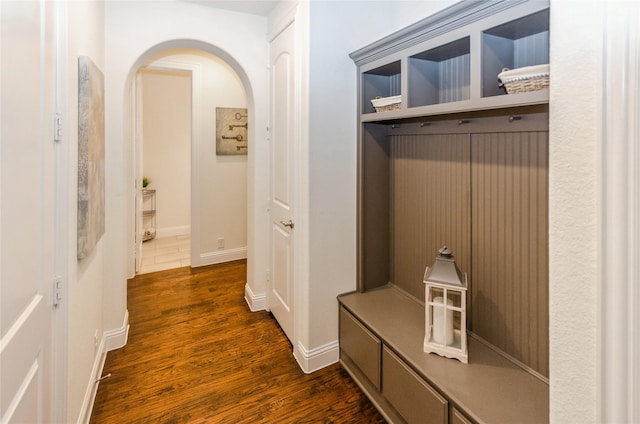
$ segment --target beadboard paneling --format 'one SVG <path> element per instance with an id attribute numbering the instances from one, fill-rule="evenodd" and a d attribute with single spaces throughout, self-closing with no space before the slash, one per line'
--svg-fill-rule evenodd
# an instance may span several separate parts
<path id="1" fill-rule="evenodd" d="M 469 141 L 471 137 L 467 134 L 446 135 L 407 135 L 391 137 L 392 175 L 392 281 L 408 293 L 420 299 L 424 299 L 423 279 L 425 267 L 433 264 L 438 249 L 444 245 L 451 248 L 461 269 L 468 270 L 470 266 L 470 243 L 471 229 Z"/>
<path id="2" fill-rule="evenodd" d="M 473 134 L 471 140 L 472 242 L 471 273 L 473 277 L 471 318 L 472 331 L 513 357 L 545 376 L 549 376 L 548 367 L 548 132 L 523 132 L 519 133 Z"/>
<path id="3" fill-rule="evenodd" d="M 466 54 L 443 61 L 439 63 L 439 103 L 444 103 L 464 100 L 469 99 L 470 81 L 470 76 L 469 72 L 470 64 L 470 55 Z"/>
<path id="4" fill-rule="evenodd" d="M 360 217 L 358 231 L 359 258 L 358 277 L 359 290 L 363 291 L 386 285 L 390 282 L 390 210 L 389 206 L 390 198 L 390 149 L 386 125 L 369 124 L 363 128 L 362 143 L 359 147 L 362 160 L 359 167 L 359 185 L 358 212 Z"/>
<path id="5" fill-rule="evenodd" d="M 390 96 L 396 96 L 401 94 L 401 74 L 395 74 L 390 76 L 389 77 L 389 88 Z"/>
<path id="6" fill-rule="evenodd" d="M 514 40 L 514 68 L 537 65 L 539 64 L 548 63 L 549 53 L 549 31 L 545 31 L 525 37 L 520 39 Z"/>
<path id="7" fill-rule="evenodd" d="M 474 333 L 542 375 L 548 376 L 548 132 L 543 132 L 390 136 L 391 162 L 391 282 L 421 300 L 425 294 L 422 279 L 425 267 L 433 263 L 437 249 L 446 244 L 453 250 L 459 268 L 469 274 L 469 326 Z"/>

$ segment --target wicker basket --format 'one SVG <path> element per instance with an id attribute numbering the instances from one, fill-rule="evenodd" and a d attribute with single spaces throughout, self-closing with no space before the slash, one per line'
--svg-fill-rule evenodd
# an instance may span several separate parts
<path id="1" fill-rule="evenodd" d="M 384 97 L 377 97 L 371 100 L 371 102 L 377 112 L 382 112 L 394 110 L 397 110 L 401 108 L 401 97 L 399 94 L 398 96 Z"/>
<path id="2" fill-rule="evenodd" d="M 512 70 L 506 68 L 497 76 L 501 82 L 501 86 L 505 88 L 508 94 L 542 90 L 549 88 L 550 77 L 549 64 L 540 65 L 520 68 Z"/>

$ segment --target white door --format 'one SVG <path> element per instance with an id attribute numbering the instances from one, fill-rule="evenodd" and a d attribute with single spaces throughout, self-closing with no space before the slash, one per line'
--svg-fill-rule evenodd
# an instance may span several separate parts
<path id="1" fill-rule="evenodd" d="M 0 221 L 1 254 L 0 275 L 0 423 L 37 423 L 54 421 L 53 354 L 53 326 L 54 321 L 53 288 L 55 266 L 56 198 L 56 161 L 53 124 L 55 111 L 56 53 L 55 2 L 17 1 L 0 1 L 1 82 Z"/>
<path id="2" fill-rule="evenodd" d="M 295 135 L 294 78 L 294 24 L 292 23 L 270 43 L 271 113 L 271 160 L 270 227 L 271 275 L 268 292 L 268 307 L 289 339 L 293 342 L 294 316 L 294 283 L 293 279 L 294 243 L 295 225 L 293 221 L 294 191 L 293 168 Z"/>

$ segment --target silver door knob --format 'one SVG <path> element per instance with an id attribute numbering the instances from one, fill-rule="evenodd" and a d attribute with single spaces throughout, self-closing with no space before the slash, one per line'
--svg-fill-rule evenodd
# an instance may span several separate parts
<path id="1" fill-rule="evenodd" d="M 291 219 L 287 221 L 289 222 L 281 221 L 280 222 L 283 226 L 288 227 L 291 229 L 295 228 L 294 227 L 294 224 Z"/>

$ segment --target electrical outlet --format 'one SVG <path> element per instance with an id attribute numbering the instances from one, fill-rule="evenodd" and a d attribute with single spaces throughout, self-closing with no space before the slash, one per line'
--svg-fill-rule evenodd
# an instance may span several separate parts
<path id="1" fill-rule="evenodd" d="M 223 249 L 225 245 L 225 241 L 224 237 L 221 237 L 217 239 L 218 243 L 218 249 Z"/>

